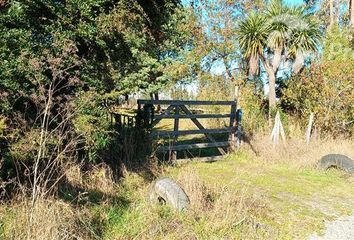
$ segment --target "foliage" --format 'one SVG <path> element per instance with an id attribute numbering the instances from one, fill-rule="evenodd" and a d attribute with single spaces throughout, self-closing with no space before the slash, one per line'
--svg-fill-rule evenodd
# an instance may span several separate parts
<path id="1" fill-rule="evenodd" d="M 0 51 L 0 58 L 2 63 L 0 71 L 0 90 L 2 111 L 11 111 L 11 107 L 16 99 L 22 95 L 26 97 L 33 93 L 35 89 L 30 80 L 37 69 L 20 67 L 25 62 L 35 62 L 42 66 L 48 81 L 51 77 L 50 69 L 45 65 L 41 65 L 41 62 L 45 63 L 45 55 L 49 52 L 54 55 L 60 52 L 62 47 L 66 46 L 65 42 L 71 42 L 72 46 L 77 49 L 76 53 L 78 60 L 84 64 L 77 66 L 69 76 L 80 72 L 80 80 L 90 87 L 94 87 L 99 90 L 109 91 L 115 89 L 126 91 L 142 89 L 150 89 L 147 91 L 154 91 L 162 87 L 168 79 L 162 79 L 160 84 L 151 81 L 162 76 L 165 61 L 170 60 L 169 55 L 177 55 L 180 44 L 181 34 L 174 31 L 178 17 L 183 15 L 181 11 L 175 9 L 179 3 L 173 0 L 164 1 L 157 4 L 147 4 L 142 1 L 131 1 L 123 0 L 115 2 L 107 0 L 91 1 L 84 1 L 78 0 L 49 2 L 41 0 L 42 1 L 9 1 L 1 10 L 0 20 L 1 24 L 0 30 L 2 37 Z M 169 21 L 175 12 L 177 20 Z"/>
<path id="2" fill-rule="evenodd" d="M 172 63 L 183 50 L 185 35 L 177 26 L 186 16 L 178 0 L 153 1 L 149 4 L 139 0 L 131 1 L 125 0 L 113 1 L 109 0 L 29 1 L 6 1 L 0 4 L 0 61 L 0 108 L 1 120 L 1 145 L 1 160 L 5 158 L 10 162 L 27 162 L 30 170 L 35 156 L 40 153 L 39 162 L 51 162 L 47 159 L 62 157 L 56 150 L 66 147 L 73 139 L 77 143 L 75 153 L 82 157 L 82 145 L 90 160 L 99 160 L 98 154 L 112 144 L 114 135 L 107 119 L 107 113 L 102 104 L 109 99 L 117 97 L 117 93 L 124 94 L 141 90 L 156 92 L 169 83 L 170 79 L 164 75 L 166 66 Z M 71 153 L 65 157 L 77 158 Z M 3 129 L 6 123 L 7 130 Z"/>
<path id="3" fill-rule="evenodd" d="M 255 90 L 254 86 L 250 84 L 245 86 L 242 90 L 242 96 L 240 100 L 239 104 L 242 110 L 242 123 L 243 133 L 247 136 L 258 134 L 264 132 L 268 129 L 268 124 L 267 115 L 268 107 L 266 99 L 260 91 Z"/>
<path id="4" fill-rule="evenodd" d="M 108 148 L 113 141 L 114 137 L 113 125 L 110 122 L 110 118 L 106 109 L 102 104 L 103 100 L 101 96 L 94 92 L 81 92 L 76 100 L 75 109 L 76 107 L 77 111 L 73 120 L 73 125 L 75 132 L 81 136 L 84 140 L 84 149 L 87 154 L 89 161 L 98 161 L 99 156 L 99 152 Z"/>
<path id="5" fill-rule="evenodd" d="M 295 112 L 299 117 L 305 121 L 307 117 L 311 112 L 315 114 L 315 125 L 318 129 L 328 133 L 337 134 L 339 133 L 347 135 L 353 135 L 353 129 L 354 109 L 352 103 L 354 99 L 353 91 L 354 73 L 354 50 L 351 46 L 347 30 L 341 29 L 337 25 L 333 25 L 328 31 L 324 44 L 322 62 L 307 69 L 297 77 L 290 78 L 282 100 L 287 109 Z"/>
<path id="6" fill-rule="evenodd" d="M 303 68 L 306 55 L 317 50 L 321 35 L 318 25 L 309 15 L 304 7 L 288 7 L 280 0 L 272 0 L 262 12 L 252 12 L 244 19 L 240 21 L 237 35 L 240 48 L 248 64 L 248 72 L 251 78 L 260 75 L 260 62 L 267 73 L 269 84 L 269 107 L 274 108 L 276 104 L 276 87 L 275 83 L 281 64 L 291 66 L 291 70 L 296 74 Z M 285 64 L 287 62 L 292 64 Z"/>
<path id="7" fill-rule="evenodd" d="M 337 134 L 352 135 L 354 124 L 354 109 L 353 105 L 354 97 L 353 93 L 354 89 L 353 83 L 354 81 L 354 61 L 348 59 L 344 61 L 327 61 L 319 65 L 315 65 L 305 71 L 298 76 L 291 79 L 288 83 L 287 89 L 284 91 L 283 102 L 287 109 L 296 113 L 305 123 L 310 113 L 315 113 L 315 126 L 321 131 L 333 134 L 335 137 Z"/>
<path id="8" fill-rule="evenodd" d="M 6 119 L 0 115 L 0 136 L 3 136 L 4 132 L 6 128 Z"/>

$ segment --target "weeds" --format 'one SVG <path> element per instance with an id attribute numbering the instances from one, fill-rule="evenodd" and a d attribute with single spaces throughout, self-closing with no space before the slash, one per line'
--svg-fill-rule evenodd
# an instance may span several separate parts
<path id="1" fill-rule="evenodd" d="M 4 239 L 126 239 L 237 239 L 304 239 L 310 234 L 323 228 L 323 220 L 332 220 L 341 215 L 350 213 L 354 206 L 353 178 L 338 171 L 321 172 L 314 168 L 317 158 L 333 150 L 353 156 L 352 142 L 338 140 L 313 143 L 309 146 L 290 141 L 285 148 L 274 151 L 272 144 L 267 145 L 260 140 L 256 144 L 260 154 L 256 156 L 250 151 L 244 150 L 230 156 L 223 161 L 212 163 L 192 163 L 173 167 L 165 166 L 158 171 L 159 175 L 170 176 L 180 184 L 191 200 L 191 207 L 188 211 L 177 213 L 167 206 L 152 205 L 146 200 L 150 182 L 143 172 L 135 173 L 127 171 L 123 179 L 115 183 L 106 165 L 97 166 L 84 173 L 79 166 L 73 165 L 65 171 L 66 187 L 62 190 L 68 197 L 61 197 L 61 200 L 51 198 L 46 200 L 39 198 L 31 233 L 23 232 L 27 225 L 28 218 L 24 218 L 29 210 L 28 200 L 21 199 L 0 206 L 1 225 L 0 232 Z"/>

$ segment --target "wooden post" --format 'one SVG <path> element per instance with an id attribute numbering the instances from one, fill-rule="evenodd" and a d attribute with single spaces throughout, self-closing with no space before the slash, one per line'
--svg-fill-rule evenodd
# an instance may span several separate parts
<path id="1" fill-rule="evenodd" d="M 307 128 L 307 130 L 305 136 L 306 143 L 308 144 L 310 143 L 311 133 L 313 123 L 314 117 L 314 115 L 315 114 L 311 113 L 309 118 L 309 122 Z"/>
<path id="2" fill-rule="evenodd" d="M 174 131 L 178 131 L 179 127 L 179 108 L 181 107 L 177 106 L 175 108 L 175 112 L 174 116 L 175 114 L 174 125 Z M 175 161 L 177 158 L 177 152 L 176 150 L 172 150 L 171 152 L 170 150 L 170 160 Z M 173 140 L 173 144 L 174 146 L 177 140 L 178 136 L 178 135 L 176 135 Z"/>
<path id="3" fill-rule="evenodd" d="M 230 143 L 230 147 L 232 151 L 235 150 L 236 144 L 235 134 L 236 132 L 236 104 L 232 104 L 234 105 L 231 105 L 231 109 L 230 124 L 231 131 L 230 132 L 229 139 Z"/>
<path id="4" fill-rule="evenodd" d="M 140 101 L 138 99 L 138 109 L 136 119 L 136 127 L 141 127 L 142 114 L 141 105 Z"/>
<path id="5" fill-rule="evenodd" d="M 201 123 L 195 118 L 190 118 L 195 125 L 201 130 L 205 130 L 205 129 Z M 188 114 L 192 115 L 192 111 L 191 113 L 189 109 L 188 111 L 188 109 L 185 105 L 181 105 L 180 108 L 186 113 L 184 114 Z M 205 135 L 210 141 L 215 142 L 217 141 L 209 134 L 205 134 Z M 222 149 L 224 148 L 218 147 L 218 151 L 223 155 L 227 153 Z M 178 116 L 179 118 L 179 115 Z"/>
<path id="6" fill-rule="evenodd" d="M 238 149 L 240 148 L 241 142 L 242 132 L 242 128 L 240 127 L 242 127 L 241 123 L 242 119 L 242 111 L 243 110 L 239 109 L 238 108 L 236 117 L 237 127 L 237 142 L 236 144 Z"/>
<path id="7" fill-rule="evenodd" d="M 286 142 L 285 133 L 283 126 L 281 122 L 280 115 L 279 111 L 277 111 L 275 119 L 274 127 L 271 135 L 271 139 L 274 143 L 274 145 L 278 145 L 279 143 L 279 135 L 280 135 L 284 143 Z"/>

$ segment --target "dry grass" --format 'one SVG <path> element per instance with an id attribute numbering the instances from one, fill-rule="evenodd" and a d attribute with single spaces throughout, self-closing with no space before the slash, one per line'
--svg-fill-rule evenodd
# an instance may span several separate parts
<path id="1" fill-rule="evenodd" d="M 107 196 L 111 196 L 116 194 L 117 185 L 114 180 L 112 170 L 105 164 L 100 164 L 92 167 L 89 171 L 83 172 L 81 166 L 73 164 L 65 171 L 66 180 L 68 184 L 77 188 L 84 189 L 88 192 L 93 191 L 99 192 Z"/>
<path id="2" fill-rule="evenodd" d="M 311 140 L 310 144 L 306 144 L 304 140 L 294 139 L 287 139 L 286 145 L 283 143 L 279 146 L 275 147 L 271 141 L 269 136 L 263 136 L 256 136 L 252 142 L 252 145 L 256 152 L 259 157 L 268 162 L 276 162 L 280 163 L 281 162 L 291 164 L 300 167 L 315 166 L 319 159 L 323 156 L 327 154 L 334 153 L 347 155 L 354 160 L 354 140 L 342 139 Z M 244 147 L 252 152 L 248 144 L 244 143 Z"/>
<path id="3" fill-rule="evenodd" d="M 4 204 L 0 205 L 0 239 L 29 239 L 33 240 L 56 239 L 100 239 L 100 229 L 104 226 L 96 225 L 105 220 L 103 216 L 98 216 L 90 210 L 89 205 L 91 205 L 92 198 L 100 204 L 107 204 L 111 201 L 111 197 L 117 195 L 117 185 L 113 180 L 111 170 L 105 165 L 97 165 L 87 172 L 83 173 L 79 165 L 72 165 L 65 171 L 66 183 L 70 187 L 65 189 L 69 192 L 72 188 L 83 189 L 82 193 L 73 191 L 67 193 L 72 195 L 72 199 L 65 199 L 52 198 L 46 199 L 40 198 L 36 203 L 33 210 L 33 219 L 31 228 L 29 218 L 31 211 L 31 201 L 26 197 L 20 197 Z M 83 207 L 81 202 L 87 203 Z"/>
<path id="4" fill-rule="evenodd" d="M 172 177 L 181 185 L 191 200 L 191 210 L 180 213 L 174 211 L 167 206 L 151 205 L 147 202 L 146 198 L 150 183 L 144 175 L 128 172 L 118 184 L 114 182 L 111 171 L 104 165 L 97 166 L 87 173 L 83 173 L 79 166 L 72 165 L 66 172 L 66 178 L 69 184 L 91 193 L 100 193 L 97 202 L 97 195 L 94 202 L 89 196 L 83 204 L 72 201 L 53 199 L 45 200 L 41 199 L 35 209 L 35 221 L 32 231 L 27 231 L 29 210 L 27 200 L 23 199 L 0 205 L 0 238 L 9 239 L 295 239 L 303 239 L 315 231 L 320 231 L 323 226 L 323 220 L 333 219 L 343 214 L 349 214 L 354 207 L 354 197 L 353 182 L 345 175 L 337 171 L 321 172 L 312 167 L 322 155 L 330 153 L 342 153 L 354 158 L 353 142 L 348 140 L 330 140 L 313 142 L 308 146 L 301 141 L 289 140 L 286 146 L 274 149 L 267 137 L 257 137 L 253 144 L 258 153 L 257 157 L 245 143 L 244 150 L 230 156 L 224 161 L 212 163 L 194 163 L 172 167 L 164 167 L 159 170 L 161 175 Z"/>
<path id="5" fill-rule="evenodd" d="M 81 217 L 70 204 L 64 202 L 56 199 L 44 200 L 40 198 L 35 206 L 33 218 L 32 227 L 29 227 L 29 215 L 31 210 L 30 203 L 27 199 L 21 199 L 11 203 L 11 204 L 6 207 L 2 206 L 0 212 L 3 217 L 1 220 L 4 223 L 3 228 L 3 239 L 31 239 L 35 240 L 52 239 L 90 239 L 90 232 L 86 231 L 82 228 L 82 223 L 80 223 Z"/>
<path id="6" fill-rule="evenodd" d="M 203 182 L 193 169 L 189 169 L 184 172 L 180 173 L 177 177 L 177 181 L 184 190 L 190 200 L 191 206 L 192 209 L 197 212 L 210 210 L 216 194 L 213 189 L 208 188 Z"/>
<path id="7" fill-rule="evenodd" d="M 194 219 L 198 219 L 198 227 L 202 231 L 198 232 L 195 228 L 196 239 L 202 238 L 203 239 L 217 238 L 221 239 L 228 238 L 246 239 L 254 239 L 265 238 L 270 236 L 269 230 L 257 221 L 257 214 L 267 214 L 263 204 L 251 195 L 246 187 L 238 189 L 230 188 L 226 186 L 221 187 L 217 184 L 211 186 L 205 183 L 194 169 L 192 168 L 178 174 L 177 180 L 191 200 L 191 209 L 189 210 Z"/>

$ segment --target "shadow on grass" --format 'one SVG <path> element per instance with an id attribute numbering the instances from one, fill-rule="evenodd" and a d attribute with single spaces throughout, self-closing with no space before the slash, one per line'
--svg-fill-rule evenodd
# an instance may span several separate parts
<path id="1" fill-rule="evenodd" d="M 70 203 L 76 206 L 83 206 L 89 204 L 100 204 L 104 202 L 108 202 L 114 204 L 125 205 L 129 205 L 130 201 L 123 197 L 112 194 L 108 194 L 103 192 L 96 189 L 87 189 L 81 186 L 74 185 L 67 181 L 63 181 L 59 186 L 58 193 L 58 197 L 65 201 Z"/>
<path id="2" fill-rule="evenodd" d="M 124 196 L 121 196 L 117 194 L 108 194 L 96 189 L 86 189 L 80 186 L 76 186 L 66 181 L 60 184 L 58 192 L 58 197 L 63 200 L 71 204 L 73 208 L 79 210 L 85 208 L 87 211 L 82 212 L 79 222 L 80 228 L 84 229 L 88 232 L 92 239 L 103 239 L 106 229 L 109 228 L 112 215 L 115 219 L 122 218 L 126 212 L 127 213 L 132 202 Z"/>

